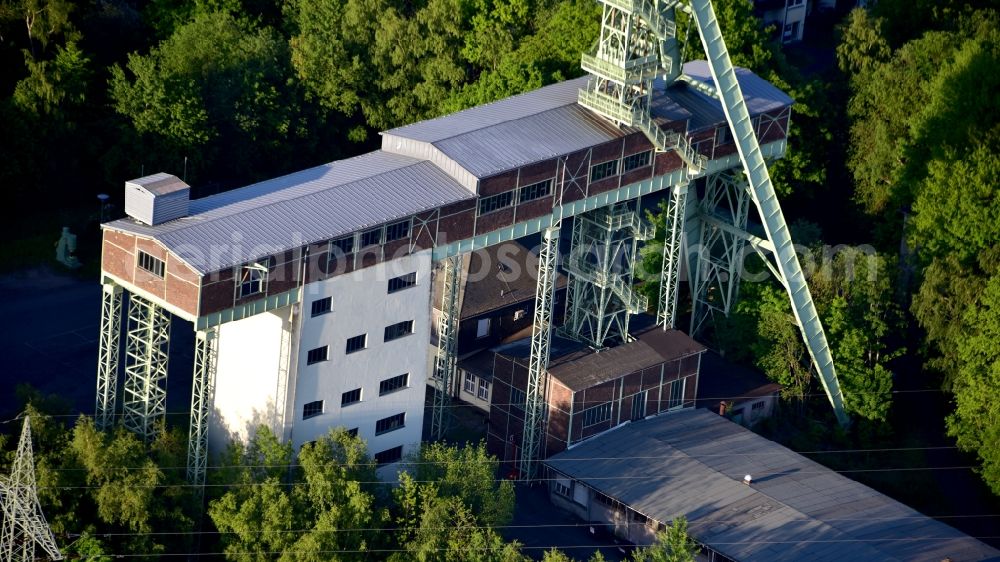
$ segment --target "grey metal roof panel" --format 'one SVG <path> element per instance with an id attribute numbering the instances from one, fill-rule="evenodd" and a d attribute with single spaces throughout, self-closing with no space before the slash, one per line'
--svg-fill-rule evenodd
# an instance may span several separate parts
<path id="1" fill-rule="evenodd" d="M 409 216 L 421 211 L 471 198 L 472 194 L 430 162 L 376 150 L 361 156 L 316 167 L 191 202 L 189 216 L 155 226 L 146 226 L 130 219 L 113 221 L 104 226 L 157 239 L 203 274 L 239 264 L 271 254 Z"/>
<path id="2" fill-rule="evenodd" d="M 998 559 L 999 551 L 760 436 L 706 410 L 688 410 L 626 425 L 609 435 L 596 437 L 546 460 L 545 464 L 625 503 L 660 522 L 685 514 L 693 536 L 736 560 L 761 561 L 790 560 L 940 560 L 946 557 L 965 560 Z M 740 482 L 746 471 L 754 475 L 755 485 L 747 486 Z M 751 472 L 765 466 L 766 472 Z"/>
<path id="3" fill-rule="evenodd" d="M 160 196 L 169 194 L 189 189 L 191 187 L 180 179 L 171 174 L 161 172 L 155 174 L 131 180 L 125 183 L 138 186 L 155 195 Z"/>

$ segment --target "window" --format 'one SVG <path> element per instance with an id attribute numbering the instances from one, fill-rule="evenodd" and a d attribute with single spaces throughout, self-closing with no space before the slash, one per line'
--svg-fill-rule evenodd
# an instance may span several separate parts
<path id="1" fill-rule="evenodd" d="M 478 398 L 482 400 L 489 400 L 489 393 L 490 383 L 484 379 L 480 379 L 479 382 L 478 394 Z"/>
<path id="2" fill-rule="evenodd" d="M 165 269 L 163 261 L 147 253 L 140 250 L 138 253 L 138 267 L 158 277 L 163 278 Z"/>
<path id="3" fill-rule="evenodd" d="M 307 356 L 307 365 L 311 365 L 320 362 L 328 360 L 328 346 L 323 346 L 308 351 Z"/>
<path id="4" fill-rule="evenodd" d="M 382 241 L 383 228 L 379 227 L 363 232 L 361 235 L 361 247 L 365 247 L 380 244 Z"/>
<path id="5" fill-rule="evenodd" d="M 568 478 L 556 477 L 553 481 L 553 491 L 556 493 L 566 497 L 572 497 L 572 483 Z"/>
<path id="6" fill-rule="evenodd" d="M 717 129 L 716 132 L 715 145 L 721 145 L 725 144 L 729 141 L 728 134 L 728 127 L 722 126 Z"/>
<path id="7" fill-rule="evenodd" d="M 519 202 L 521 203 L 545 197 L 551 194 L 552 179 L 525 186 L 524 186 L 519 189 Z"/>
<path id="8" fill-rule="evenodd" d="M 619 161 L 616 159 L 592 166 L 591 171 L 591 182 L 597 181 L 617 174 Z"/>
<path id="9" fill-rule="evenodd" d="M 518 409 L 523 410 L 525 406 L 526 398 L 526 394 L 523 390 L 516 388 L 511 388 L 510 398 L 511 406 Z"/>
<path id="10" fill-rule="evenodd" d="M 486 197 L 480 198 L 478 210 L 479 215 L 486 214 L 514 205 L 514 191 L 508 191 L 502 193 Z"/>
<path id="11" fill-rule="evenodd" d="M 626 172 L 647 166 L 650 164 L 652 151 L 646 151 L 625 157 L 623 163 L 623 171 Z"/>
<path id="12" fill-rule="evenodd" d="M 586 427 L 609 421 L 611 417 L 612 404 L 608 402 L 600 405 L 585 409 L 583 412 L 583 426 Z"/>
<path id="13" fill-rule="evenodd" d="M 408 373 L 404 373 L 404 374 L 396 376 L 380 381 L 379 388 L 379 395 L 381 396 L 406 388 L 408 385 Z"/>
<path id="14" fill-rule="evenodd" d="M 765 401 L 757 401 L 752 404 L 752 411 L 755 412 L 763 409 L 765 405 Z"/>
<path id="15" fill-rule="evenodd" d="M 490 332 L 490 318 L 485 318 L 477 320 L 476 337 L 479 338 L 483 338 L 488 336 Z"/>
<path id="16" fill-rule="evenodd" d="M 306 403 L 303 407 L 303 420 L 311 418 L 323 414 L 324 404 L 323 400 Z"/>
<path id="17" fill-rule="evenodd" d="M 357 437 L 358 435 L 359 428 L 356 427 L 351 429 L 346 430 L 346 432 L 349 436 L 353 437 Z"/>
<path id="18" fill-rule="evenodd" d="M 376 428 L 375 434 L 379 435 L 393 431 L 405 427 L 405 413 L 400 413 L 378 420 L 376 423 L 375 430 Z"/>
<path id="19" fill-rule="evenodd" d="M 239 292 L 239 298 L 241 298 L 262 292 L 264 288 L 264 283 L 266 279 L 266 266 L 262 264 L 254 264 L 243 267 Z"/>
<path id="20" fill-rule="evenodd" d="M 677 408 L 683 405 L 684 385 L 686 379 L 678 379 L 670 382 L 670 388 L 668 405 L 668 409 L 672 409 Z"/>
<path id="21" fill-rule="evenodd" d="M 356 389 L 342 393 L 342 397 L 341 406 L 345 406 L 357 403 L 361 401 L 361 394 L 362 390 L 360 387 Z"/>
<path id="22" fill-rule="evenodd" d="M 322 315 L 330 312 L 332 307 L 332 297 L 327 297 L 325 298 L 316 300 L 311 303 L 311 316 L 314 317 Z"/>
<path id="23" fill-rule="evenodd" d="M 783 41 L 794 41 L 800 39 L 799 32 L 799 21 L 794 21 L 784 26 L 784 34 Z"/>
<path id="24" fill-rule="evenodd" d="M 391 224 L 386 227 L 385 241 L 387 242 L 407 238 L 410 233 L 410 219 Z"/>
<path id="25" fill-rule="evenodd" d="M 375 454 L 374 459 L 377 465 L 380 465 L 392 463 L 399 461 L 402 457 L 402 447 L 401 445 L 380 452 Z"/>
<path id="26" fill-rule="evenodd" d="M 476 382 L 476 376 L 469 372 L 465 372 L 464 387 L 465 392 L 471 394 L 475 394 L 476 389 L 477 385 Z"/>
<path id="27" fill-rule="evenodd" d="M 366 338 L 367 334 L 362 334 L 348 339 L 346 345 L 345 353 L 348 354 L 356 352 L 362 350 L 366 348 Z"/>
<path id="28" fill-rule="evenodd" d="M 349 236 L 337 239 L 330 242 L 330 253 L 332 258 L 336 257 L 339 255 L 344 255 L 352 253 L 354 246 L 354 235 Z"/>
<path id="29" fill-rule="evenodd" d="M 385 327 L 384 334 L 384 342 L 388 342 L 413 333 L 413 320 L 409 320 L 394 324 Z"/>
<path id="30" fill-rule="evenodd" d="M 416 273 L 415 272 L 392 278 L 388 280 L 387 293 L 391 294 L 396 292 L 416 285 Z"/>

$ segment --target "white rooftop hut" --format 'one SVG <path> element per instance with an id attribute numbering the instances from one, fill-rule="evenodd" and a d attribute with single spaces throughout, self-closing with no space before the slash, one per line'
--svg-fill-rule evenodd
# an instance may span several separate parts
<path id="1" fill-rule="evenodd" d="M 190 186 L 180 179 L 173 175 L 163 172 L 125 182 L 125 210 L 127 215 L 147 225 L 155 225 L 186 216 L 188 212 L 190 196 Z"/>

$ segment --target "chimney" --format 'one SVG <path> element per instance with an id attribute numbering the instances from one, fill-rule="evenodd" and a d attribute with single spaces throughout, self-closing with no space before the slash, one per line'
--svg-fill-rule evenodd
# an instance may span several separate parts
<path id="1" fill-rule="evenodd" d="M 186 216 L 189 210 L 190 186 L 175 176 L 164 173 L 159 173 L 125 182 L 125 208 L 126 214 L 138 221 L 147 225 L 155 225 Z"/>

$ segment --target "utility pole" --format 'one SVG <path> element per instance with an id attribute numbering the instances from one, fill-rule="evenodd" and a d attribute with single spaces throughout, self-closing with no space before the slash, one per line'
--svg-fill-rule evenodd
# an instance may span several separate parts
<path id="1" fill-rule="evenodd" d="M 46 521 L 37 496 L 29 417 L 25 416 L 24 423 L 10 477 L 0 477 L 0 505 L 2 505 L 3 518 L 2 531 L 0 531 L 0 560 L 6 561 L 35 562 L 35 548 L 39 545 L 51 560 L 63 560 L 52 533 Z"/>

